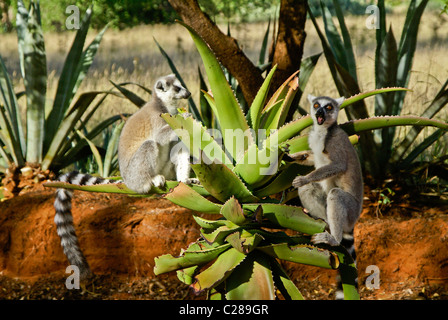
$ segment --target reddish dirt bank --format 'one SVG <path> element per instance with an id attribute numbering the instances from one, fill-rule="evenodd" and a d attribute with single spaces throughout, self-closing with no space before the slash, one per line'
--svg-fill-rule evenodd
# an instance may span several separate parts
<path id="1" fill-rule="evenodd" d="M 176 279 L 175 273 L 157 277 L 153 275 L 154 258 L 165 253 L 179 254 L 180 250 L 199 237 L 198 229 L 191 212 L 163 199 L 133 198 L 124 195 L 94 194 L 75 192 L 73 203 L 73 215 L 82 248 L 96 276 L 87 291 L 69 290 L 65 287 L 67 261 L 62 252 L 53 222 L 54 212 L 53 206 L 54 190 L 46 189 L 39 184 L 15 197 L 0 204 L 0 299 L 196 299 L 204 299 L 204 295 L 196 297 Z M 447 207 L 437 206 L 432 208 L 412 206 L 407 204 L 394 206 L 392 212 L 386 216 L 376 217 L 374 203 L 366 200 L 364 210 L 355 231 L 361 299 L 446 299 L 448 295 L 448 222 Z M 335 272 L 289 263 L 283 264 L 307 299 L 333 299 Z M 370 274 L 365 272 L 368 265 L 376 265 L 380 271 L 380 289 L 370 290 L 365 287 L 365 280 Z"/>

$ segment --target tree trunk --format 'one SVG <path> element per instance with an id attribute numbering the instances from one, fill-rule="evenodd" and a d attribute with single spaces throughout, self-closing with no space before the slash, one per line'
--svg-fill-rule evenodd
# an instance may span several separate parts
<path id="1" fill-rule="evenodd" d="M 281 0 L 277 39 L 276 38 L 274 49 L 271 53 L 270 59 L 274 65 L 277 64 L 277 70 L 273 78 L 271 88 L 275 91 L 279 86 L 283 84 L 285 80 L 291 76 L 291 74 L 300 69 L 301 61 L 303 53 L 303 48 L 306 35 L 304 30 L 305 26 L 307 10 L 307 0 Z"/>

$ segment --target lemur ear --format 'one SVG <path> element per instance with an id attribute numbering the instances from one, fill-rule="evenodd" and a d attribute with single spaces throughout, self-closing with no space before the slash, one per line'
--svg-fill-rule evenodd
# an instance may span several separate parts
<path id="1" fill-rule="evenodd" d="M 310 94 L 308 96 L 308 100 L 310 103 L 314 103 L 313 102 L 316 97 Z"/>
<path id="2" fill-rule="evenodd" d="M 346 97 L 341 97 L 337 99 L 334 100 L 339 104 L 337 105 L 340 105 L 344 102 L 345 98 Z"/>
<path id="3" fill-rule="evenodd" d="M 165 85 L 164 81 L 160 80 L 158 80 L 155 87 L 157 88 L 155 89 L 161 90 L 165 92 L 166 91 L 165 86 Z"/>

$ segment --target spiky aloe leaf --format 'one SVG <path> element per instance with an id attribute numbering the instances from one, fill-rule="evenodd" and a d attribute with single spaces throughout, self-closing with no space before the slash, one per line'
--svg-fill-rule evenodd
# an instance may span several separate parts
<path id="1" fill-rule="evenodd" d="M 3 156 L 9 165 L 13 162 L 19 167 L 24 165 L 25 161 L 23 155 L 26 147 L 20 115 L 19 105 L 14 90 L 11 80 L 7 72 L 3 59 L 0 56 L 0 90 L 3 106 L 0 110 L 0 139 L 6 147 L 7 151 L 4 152 Z"/>
<path id="2" fill-rule="evenodd" d="M 228 277 L 234 270 L 247 256 L 244 254 L 233 248 L 231 248 L 221 254 L 220 254 L 213 264 L 195 277 L 195 281 L 192 286 L 196 293 L 198 293 L 216 286 Z"/>
<path id="3" fill-rule="evenodd" d="M 194 211 L 209 213 L 219 214 L 222 206 L 218 204 L 213 203 L 204 197 L 192 188 L 188 186 L 181 182 L 175 187 L 173 191 L 166 195 L 165 198 L 176 204 Z"/>
<path id="4" fill-rule="evenodd" d="M 290 187 L 293 179 L 299 174 L 304 175 L 312 170 L 308 167 L 301 166 L 294 163 L 289 165 L 278 174 L 275 179 L 266 186 L 258 190 L 254 191 L 254 194 L 260 198 L 262 198 L 274 194 L 281 192 L 285 190 Z"/>
<path id="5" fill-rule="evenodd" d="M 257 249 L 275 258 L 288 261 L 332 269 L 337 269 L 340 264 L 338 255 L 330 251 L 309 245 L 300 244 L 300 245 L 291 246 L 287 244 L 272 244 L 274 245 L 260 246 Z"/>
<path id="6" fill-rule="evenodd" d="M 221 209 L 220 213 L 228 220 L 236 224 L 237 225 L 241 225 L 245 223 L 246 222 L 246 218 L 244 214 L 243 210 L 237 199 L 236 200 L 233 196 L 228 200 L 227 200 L 221 208 Z"/>
<path id="7" fill-rule="evenodd" d="M 384 116 L 382 117 L 374 117 L 366 119 L 356 120 L 345 123 L 340 125 L 348 134 L 353 134 L 368 130 L 380 129 L 382 128 L 396 126 L 414 125 L 421 126 L 432 126 L 437 127 L 441 129 L 448 130 L 448 123 L 440 121 L 416 116 Z"/>
<path id="8" fill-rule="evenodd" d="M 154 194 L 159 194 L 161 195 L 169 193 L 172 189 L 178 186 L 179 182 L 175 181 L 166 181 L 166 185 L 159 188 L 154 187 L 146 194 L 140 194 L 128 188 L 125 184 L 121 182 L 106 184 L 101 184 L 88 186 L 84 186 L 73 184 L 57 181 L 53 181 L 51 182 L 47 182 L 43 184 L 45 187 L 58 188 L 62 188 L 85 191 L 92 192 L 116 193 L 133 195 L 134 196 L 150 196 Z M 191 185 L 190 187 L 199 194 L 204 195 L 210 195 L 202 186 L 196 185 Z M 120 179 L 118 177 L 114 179 Z"/>
<path id="9" fill-rule="evenodd" d="M 278 105 L 278 107 L 271 109 L 266 116 L 263 126 L 264 129 L 268 130 L 268 131 L 277 129 L 283 125 L 285 121 L 289 111 L 292 102 L 297 92 L 299 87 L 299 76 L 294 76 L 288 83 L 286 95 L 284 97 L 282 103 Z"/>
<path id="10" fill-rule="evenodd" d="M 263 108 L 269 91 L 272 78 L 277 68 L 277 65 L 275 65 L 266 77 L 255 98 L 253 101 L 249 110 L 250 120 L 251 126 L 253 130 L 254 130 L 256 134 L 258 130 L 260 126 L 261 111 Z"/>
<path id="11" fill-rule="evenodd" d="M 338 259 L 340 262 L 339 268 L 339 272 L 341 279 L 344 296 L 344 300 L 360 300 L 356 282 L 357 276 L 357 271 L 355 263 L 352 257 L 348 252 L 342 245 L 337 247 L 331 247 L 333 254 L 337 255 Z"/>
<path id="12" fill-rule="evenodd" d="M 169 114 L 162 114 L 162 117 L 178 135 L 181 140 L 188 148 L 195 161 L 209 163 L 214 162 L 223 163 L 231 169 L 233 168 L 232 161 L 229 159 L 219 143 L 217 138 L 211 136 L 210 132 L 203 127 L 201 123 L 190 117 L 185 118 L 181 115 L 173 116 Z"/>
<path id="13" fill-rule="evenodd" d="M 209 82 L 216 104 L 216 116 L 222 130 L 229 130 L 247 132 L 249 128 L 244 115 L 234 95 L 232 90 L 227 81 L 220 65 L 213 53 L 208 46 L 198 34 L 189 26 L 181 22 L 178 22 L 187 29 L 192 37 L 201 56 L 207 73 Z M 233 159 L 238 160 L 242 155 L 240 149 L 235 149 L 235 145 L 233 142 L 233 137 L 227 138 L 224 132 L 224 144 L 228 152 L 232 155 Z M 253 143 L 253 139 L 246 142 L 242 151 L 246 150 L 249 145 Z"/>
<path id="14" fill-rule="evenodd" d="M 303 296 L 293 282 L 286 273 L 281 266 L 275 259 L 271 259 L 271 270 L 273 271 L 274 279 L 274 283 L 278 289 L 287 300 L 304 300 Z"/>
<path id="15" fill-rule="evenodd" d="M 223 164 L 210 163 L 212 164 L 195 164 L 191 165 L 192 168 L 202 185 L 210 194 L 221 202 L 225 202 L 232 197 L 234 197 L 243 203 L 248 202 L 254 202 L 258 201 L 258 197 L 254 196 L 237 175 L 231 171 L 228 167 Z"/>
<path id="16" fill-rule="evenodd" d="M 59 126 L 63 120 L 69 107 L 75 93 L 80 84 L 78 78 L 84 76 L 88 68 L 93 61 L 93 55 L 84 55 L 84 57 L 89 57 L 89 62 L 85 61 L 87 63 L 85 67 L 81 69 L 80 65 L 84 65 L 83 56 L 83 49 L 87 34 L 90 24 L 92 12 L 92 7 L 89 7 L 86 12 L 82 20 L 80 27 L 77 32 L 71 48 L 65 61 L 59 80 L 53 107 L 45 123 L 45 131 L 44 152 L 48 152 L 53 138 L 55 136 Z M 92 42 L 96 44 L 100 39 Z"/>
<path id="17" fill-rule="evenodd" d="M 253 251 L 264 238 L 258 230 L 250 230 L 248 231 L 243 229 L 239 229 L 234 232 L 228 235 L 225 240 L 229 243 L 236 249 L 244 254 L 248 254 Z"/>
<path id="18" fill-rule="evenodd" d="M 34 163 L 40 163 L 42 159 L 44 135 L 45 113 L 45 104 L 47 77 L 46 57 L 43 33 L 41 25 L 39 4 L 34 2 L 30 2 L 30 8 L 29 13 L 24 6 L 23 1 L 18 1 L 17 25 L 18 39 L 18 45 L 22 75 L 24 79 L 24 83 L 26 94 L 27 106 L 26 110 L 27 126 L 27 136 L 26 155 L 27 161 Z"/>
<path id="19" fill-rule="evenodd" d="M 231 274 L 226 280 L 226 298 L 229 300 L 275 300 L 275 290 L 273 278 L 273 274 L 270 268 L 270 258 L 258 252 L 254 252 L 247 257 Z"/>
<path id="20" fill-rule="evenodd" d="M 197 243 L 192 245 L 179 256 L 178 257 L 174 257 L 170 254 L 163 255 L 155 258 L 155 262 L 154 273 L 157 275 L 164 273 L 198 265 L 205 264 L 217 258 L 221 254 L 230 248 L 230 244 L 225 244 L 221 246 L 215 246 L 213 247 L 204 243 L 200 244 Z"/>
<path id="21" fill-rule="evenodd" d="M 303 210 L 303 208 L 294 206 L 268 203 L 262 203 L 260 204 L 243 204 L 243 208 L 252 212 L 255 212 L 260 205 L 263 211 L 263 216 L 272 222 L 283 227 L 287 228 L 311 235 L 317 233 L 323 232 L 327 224 L 322 219 L 315 219 L 306 214 Z"/>

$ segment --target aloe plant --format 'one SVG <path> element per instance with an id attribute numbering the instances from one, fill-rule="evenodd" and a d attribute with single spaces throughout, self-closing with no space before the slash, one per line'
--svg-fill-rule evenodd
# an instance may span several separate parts
<path id="1" fill-rule="evenodd" d="M 275 299 L 277 288 L 285 299 L 304 299 L 299 290 L 278 263 L 278 259 L 340 270 L 345 299 L 358 299 L 359 295 L 355 287 L 356 267 L 347 251 L 342 247 L 313 246 L 310 242 L 310 236 L 325 229 L 326 222 L 308 216 L 302 208 L 286 204 L 291 195 L 296 196 L 296 190 L 291 189 L 292 180 L 299 174 L 306 174 L 311 169 L 283 160 L 285 152 L 296 152 L 308 149 L 307 136 L 301 132 L 312 125 L 312 119 L 308 116 L 286 123 L 286 117 L 299 86 L 297 73 L 292 75 L 268 100 L 269 86 L 276 67 L 271 69 L 246 115 L 242 111 L 219 63 L 205 42 L 188 26 L 183 24 L 192 37 L 204 63 L 212 93 L 203 93 L 223 133 L 219 136 L 192 117 L 161 115 L 177 133 L 195 160 L 191 167 L 201 184 L 188 186 L 175 181 L 167 181 L 166 186 L 152 189 L 148 195 L 159 194 L 176 204 L 194 211 L 217 215 L 215 219 L 206 219 L 193 216 L 200 228 L 202 238 L 181 252 L 179 256 L 163 255 L 155 259 L 155 274 L 176 271 L 179 279 L 192 287 L 196 293 L 207 291 L 210 299 Z M 353 144 L 358 142 L 358 133 L 384 127 L 415 124 L 437 126 L 444 130 L 448 128 L 447 124 L 429 119 L 416 117 L 383 117 L 351 121 L 340 126 L 350 133 Z M 62 187 L 95 192 L 113 192 L 137 195 L 121 183 L 83 187 L 59 182 L 46 183 L 50 187 Z M 406 90 L 401 88 L 384 88 L 356 95 L 345 100 L 342 109 L 375 94 Z M 238 144 L 236 135 L 226 135 L 227 130 L 242 133 Z M 287 233 L 285 229 L 293 230 Z"/>
<path id="2" fill-rule="evenodd" d="M 376 88 L 389 87 L 407 87 L 411 73 L 414 54 L 416 49 L 418 32 L 421 18 L 429 0 L 412 0 L 409 5 L 401 36 L 397 43 L 392 27 L 387 30 L 385 5 L 383 0 L 379 0 L 378 4 L 379 10 L 379 28 L 376 32 L 375 75 L 375 82 Z M 415 126 L 400 142 L 395 142 L 396 136 L 394 127 L 383 128 L 374 132 L 368 132 L 363 135 L 364 141 L 361 150 L 361 155 L 365 169 L 369 171 L 377 181 L 381 181 L 388 173 L 396 172 L 396 168 L 405 169 L 410 165 L 413 160 L 447 131 L 442 129 L 437 131 L 421 143 L 411 148 L 422 128 Z M 356 61 L 349 31 L 346 26 L 344 16 L 338 1 L 332 0 L 340 28 L 340 33 L 332 21 L 332 15 L 321 0 L 321 9 L 325 30 L 325 36 L 318 26 L 312 12 L 310 12 L 311 19 L 320 38 L 328 65 L 337 88 L 341 95 L 349 96 L 360 92 L 356 71 Z M 375 116 L 393 116 L 400 115 L 403 107 L 406 91 L 398 91 L 375 96 Z M 421 117 L 432 118 L 448 103 L 447 81 L 442 87 L 428 108 L 422 113 Z M 365 118 L 369 116 L 365 104 L 362 102 L 346 112 L 349 119 L 360 118 Z"/>
<path id="3" fill-rule="evenodd" d="M 102 38 L 107 28 L 106 26 L 83 51 L 92 13 L 91 7 L 86 11 L 64 64 L 58 84 L 54 101 L 52 105 L 47 103 L 46 92 L 47 78 L 46 67 L 46 55 L 40 17 L 39 2 L 31 1 L 28 10 L 22 0 L 18 1 L 17 26 L 21 72 L 24 80 L 26 103 L 26 110 L 25 119 L 21 118 L 20 112 L 19 99 L 23 94 L 16 94 L 2 58 L 0 56 L 0 166 L 9 167 L 13 165 L 20 167 L 24 166 L 25 162 L 39 164 L 42 170 L 50 169 L 56 171 L 77 160 L 82 154 L 86 142 L 77 135 L 75 130 L 82 130 L 97 109 L 108 95 L 113 92 L 107 91 L 84 92 L 74 99 L 79 87 L 92 63 Z M 109 125 L 120 118 L 112 117 L 105 120 L 90 131 L 88 139 L 92 139 Z M 94 103 L 96 97 L 100 97 L 98 102 Z"/>

